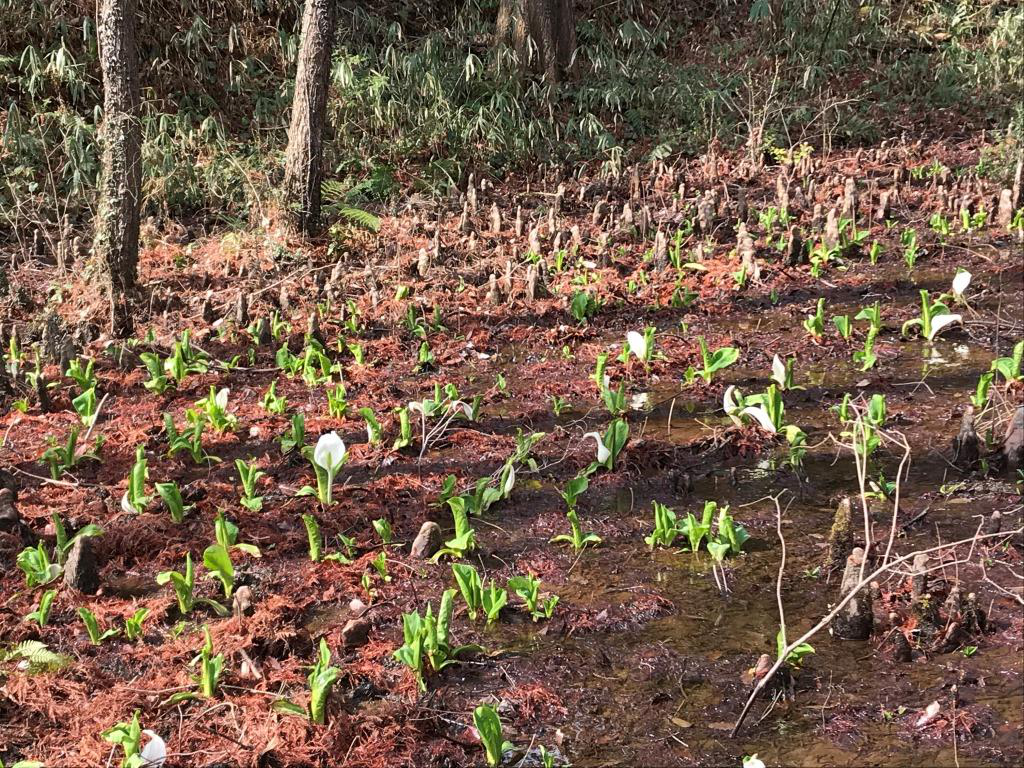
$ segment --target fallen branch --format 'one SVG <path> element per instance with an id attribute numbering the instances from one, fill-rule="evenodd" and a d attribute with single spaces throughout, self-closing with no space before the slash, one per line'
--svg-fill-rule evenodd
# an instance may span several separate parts
<path id="1" fill-rule="evenodd" d="M 1024 532 L 1024 526 L 1008 532 L 979 535 L 977 532 L 973 537 L 912 552 L 897 558 L 881 566 L 865 577 L 841 599 L 839 603 L 817 624 L 782 650 L 774 664 L 757 684 L 747 700 L 730 734 L 730 738 L 735 738 L 756 698 L 781 667 L 790 653 L 826 627 L 843 608 L 863 589 L 882 574 L 900 563 L 905 562 L 923 554 L 927 554 L 968 544 L 974 544 L 980 540 L 1009 537 Z"/>

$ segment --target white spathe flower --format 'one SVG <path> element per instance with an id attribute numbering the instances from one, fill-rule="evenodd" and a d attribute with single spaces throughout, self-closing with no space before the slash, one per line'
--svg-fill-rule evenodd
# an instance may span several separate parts
<path id="1" fill-rule="evenodd" d="M 952 284 L 952 293 L 954 297 L 958 299 L 962 298 L 964 293 L 971 283 L 972 275 L 969 271 L 960 268 L 954 277 Z"/>
<path id="2" fill-rule="evenodd" d="M 313 458 L 315 464 L 330 473 L 336 471 L 344 461 L 348 451 L 343 441 L 334 430 L 320 436 L 314 449 Z"/>
<path id="3" fill-rule="evenodd" d="M 473 412 L 472 406 L 460 400 L 453 400 L 450 406 L 452 411 L 459 409 L 462 411 L 466 418 L 472 420 Z"/>
<path id="4" fill-rule="evenodd" d="M 735 412 L 741 408 L 743 398 L 738 389 L 733 385 L 729 385 L 726 389 L 723 396 L 723 409 L 727 415 L 732 416 Z"/>
<path id="5" fill-rule="evenodd" d="M 786 365 L 780 358 L 778 354 L 775 353 L 772 364 L 772 378 L 779 386 L 784 388 L 786 383 Z"/>
<path id="6" fill-rule="evenodd" d="M 592 437 L 595 441 L 597 445 L 597 460 L 599 464 L 605 464 L 611 456 L 610 450 L 606 447 L 600 434 L 596 432 L 591 432 L 584 434 L 584 438 Z"/>
<path id="7" fill-rule="evenodd" d="M 921 728 L 936 720 L 941 712 L 941 706 L 938 701 L 934 701 L 928 705 L 916 722 L 916 727 Z"/>
<path id="8" fill-rule="evenodd" d="M 643 334 L 635 331 L 629 331 L 627 334 L 627 343 L 630 350 L 636 357 L 642 361 L 646 361 L 647 357 L 648 349 L 646 340 Z"/>
<path id="9" fill-rule="evenodd" d="M 745 756 L 743 759 L 743 768 L 766 768 L 764 762 L 758 758 L 756 753 L 749 756 Z"/>
<path id="10" fill-rule="evenodd" d="M 230 389 L 228 388 L 223 388 L 217 392 L 215 396 L 215 405 L 222 410 L 226 410 L 227 408 Z"/>
<path id="11" fill-rule="evenodd" d="M 763 428 L 767 431 L 775 433 L 777 430 L 768 413 L 763 405 L 755 405 L 747 406 L 741 393 L 734 385 L 730 385 L 726 388 L 723 398 L 723 409 L 737 427 L 742 425 L 741 417 L 748 416 L 752 418 Z"/>
<path id="12" fill-rule="evenodd" d="M 777 430 L 766 409 L 760 405 L 756 406 L 747 406 L 741 411 L 741 415 L 745 415 L 753 417 L 763 429 L 774 434 Z"/>
<path id="13" fill-rule="evenodd" d="M 510 463 L 507 470 L 509 470 L 504 483 L 503 489 L 503 495 L 507 497 L 511 492 L 515 484 L 516 477 L 514 467 Z"/>
<path id="14" fill-rule="evenodd" d="M 161 768 L 165 763 L 167 754 L 165 741 L 156 733 L 152 730 L 146 729 L 141 732 L 150 738 L 140 752 L 140 756 L 143 760 L 142 764 L 143 768 Z"/>
<path id="15" fill-rule="evenodd" d="M 932 318 L 930 331 L 927 337 L 929 341 L 933 340 L 944 328 L 956 323 L 962 323 L 962 315 L 958 314 L 950 314 L 948 313 Z"/>

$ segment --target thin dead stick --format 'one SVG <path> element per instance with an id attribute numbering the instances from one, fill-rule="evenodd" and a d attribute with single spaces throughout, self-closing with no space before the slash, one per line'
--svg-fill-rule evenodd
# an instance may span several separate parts
<path id="1" fill-rule="evenodd" d="M 852 451 L 858 480 L 858 496 L 861 503 L 863 515 L 865 544 L 859 577 L 863 580 L 872 547 L 873 537 L 871 531 L 870 511 L 867 496 L 867 472 L 869 456 L 866 446 L 871 431 L 902 448 L 904 453 L 897 470 L 893 503 L 893 511 L 888 541 L 882 564 L 888 561 L 894 541 L 899 512 L 903 475 L 909 472 L 911 452 L 908 442 L 902 433 L 894 432 L 899 440 L 879 428 L 869 431 L 863 420 L 863 415 L 859 413 L 852 424 L 852 442 L 848 444 L 840 441 L 830 434 L 822 443 L 831 440 L 840 448 L 845 448 Z"/>
<path id="2" fill-rule="evenodd" d="M 716 587 L 718 588 L 719 592 L 724 594 L 726 590 L 723 587 L 719 579 L 716 567 L 712 562 L 712 571 L 714 579 L 716 583 Z"/>
<path id="3" fill-rule="evenodd" d="M 422 433 L 423 434 L 420 453 L 418 459 L 418 463 L 422 462 L 424 456 L 428 449 L 430 442 L 444 434 L 447 429 L 459 414 L 464 412 L 461 408 L 465 405 L 459 401 L 452 401 L 448 406 L 448 411 L 442 416 L 437 424 L 428 433 L 426 429 L 426 423 L 427 413 L 420 403 L 413 403 L 420 406 Z"/>
<path id="4" fill-rule="evenodd" d="M 911 449 L 904 435 L 899 432 L 900 442 L 880 431 L 883 437 L 901 446 L 904 450 L 904 454 L 897 471 L 892 520 L 889 537 L 883 560 L 883 565 L 887 562 L 890 556 L 895 537 L 903 476 L 905 471 L 909 474 L 909 463 L 911 455 Z"/>
<path id="5" fill-rule="evenodd" d="M 783 664 L 790 653 L 796 648 L 807 641 L 829 624 L 836 615 L 863 589 L 883 573 L 897 565 L 921 555 L 975 543 L 980 540 L 1012 536 L 1024 532 L 1024 526 L 1015 530 L 1001 533 L 979 535 L 949 543 L 909 553 L 893 560 L 889 563 L 881 566 L 866 577 L 860 580 L 821 621 L 782 650 L 776 662 L 760 680 L 748 698 L 730 734 L 730 738 L 735 738 L 756 698 Z"/>
<path id="6" fill-rule="evenodd" d="M 21 417 L 18 417 L 9 425 L 5 432 L 2 440 L 0 440 L 0 448 L 3 448 L 6 444 L 10 431 L 22 421 Z"/>
<path id="7" fill-rule="evenodd" d="M 1000 585 L 996 582 L 987 574 L 987 570 L 983 560 L 980 564 L 984 581 L 985 581 L 994 587 L 1002 594 L 1014 600 L 1024 607 L 1024 596 L 1016 593 Z"/>
<path id="8" fill-rule="evenodd" d="M 960 768 L 958 756 L 958 752 L 957 737 L 956 733 L 957 729 L 957 709 L 958 685 L 952 685 L 952 704 L 953 712 L 952 731 L 953 751 L 955 768 Z"/>
<path id="9" fill-rule="evenodd" d="M 46 484 L 62 486 L 62 487 L 77 488 L 83 485 L 77 482 L 72 482 L 60 480 L 56 480 L 31 473 L 16 467 L 11 466 L 10 469 L 14 474 L 23 475 L 37 480 Z"/>
<path id="10" fill-rule="evenodd" d="M 862 505 L 865 543 L 859 578 L 863 579 L 867 564 L 873 538 L 871 530 L 871 521 L 866 489 L 866 481 L 868 458 L 868 452 L 867 448 L 868 434 L 862 415 L 858 415 L 853 427 L 853 450 L 859 490 L 859 497 Z M 857 445 L 861 445 L 861 450 L 857 450 Z M 862 439 L 858 444 L 858 437 Z"/>
<path id="11" fill-rule="evenodd" d="M 1000 561 L 994 561 L 994 565 L 1000 565 L 1004 568 L 1014 577 L 1019 580 L 1024 581 L 1024 574 L 1017 573 L 1008 565 L 1004 562 Z"/>
<path id="12" fill-rule="evenodd" d="M 781 556 L 776 585 L 776 595 L 779 614 L 780 627 L 782 643 L 786 644 L 786 626 L 782 596 L 782 584 L 785 570 L 786 560 L 786 545 L 782 529 L 782 518 L 783 514 L 779 502 L 779 496 L 772 497 L 776 510 L 776 527 L 777 533 L 781 546 Z"/>
<path id="13" fill-rule="evenodd" d="M 85 435 L 83 439 L 83 444 L 87 444 L 90 436 L 98 420 L 104 404 L 109 396 L 109 393 L 105 393 L 98 404 L 96 411 Z"/>

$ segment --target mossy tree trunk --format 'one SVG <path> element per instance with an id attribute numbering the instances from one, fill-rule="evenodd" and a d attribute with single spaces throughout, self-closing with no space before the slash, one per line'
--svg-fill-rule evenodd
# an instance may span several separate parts
<path id="1" fill-rule="evenodd" d="M 133 332 L 132 306 L 137 285 L 141 184 L 141 128 L 139 114 L 140 105 L 136 40 L 136 18 L 137 0 L 99 0 L 98 34 L 100 61 L 104 94 L 104 114 L 100 133 L 101 155 L 101 182 L 94 237 L 94 254 L 106 272 L 109 281 L 112 335 L 123 337 Z"/>
<path id="2" fill-rule="evenodd" d="M 319 227 L 321 200 L 322 162 L 322 139 L 325 120 L 331 56 L 336 22 L 335 0 L 306 0 L 303 18 L 285 168 L 284 192 L 290 225 L 297 232 L 314 234 Z"/>
<path id="3" fill-rule="evenodd" d="M 497 22 L 497 38 L 514 49 L 522 63 L 543 74 L 552 82 L 561 82 L 567 76 L 576 42 L 574 10 L 572 0 L 501 0 Z"/>

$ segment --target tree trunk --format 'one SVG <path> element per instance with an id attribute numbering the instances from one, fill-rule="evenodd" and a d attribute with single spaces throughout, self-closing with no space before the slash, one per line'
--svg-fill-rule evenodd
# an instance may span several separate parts
<path id="1" fill-rule="evenodd" d="M 542 73 L 553 82 L 560 82 L 568 72 L 576 42 L 574 13 L 572 0 L 501 0 L 497 22 L 497 38 L 515 50 L 521 62 Z"/>
<path id="2" fill-rule="evenodd" d="M 114 336 L 127 336 L 133 331 L 132 306 L 137 282 L 141 183 L 141 127 L 139 119 L 139 92 L 136 41 L 136 16 L 137 0 L 99 0 L 98 38 L 104 97 L 104 114 L 100 134 L 102 152 L 100 196 L 95 227 L 94 254 L 107 272 L 111 304 L 111 329 Z"/>
<path id="3" fill-rule="evenodd" d="M 291 225 L 295 231 L 312 234 L 318 229 L 320 216 L 322 169 L 322 136 L 325 118 L 331 56 L 336 20 L 335 0 L 306 0 L 302 23 L 301 44 L 299 52 L 285 169 L 284 192 Z"/>

